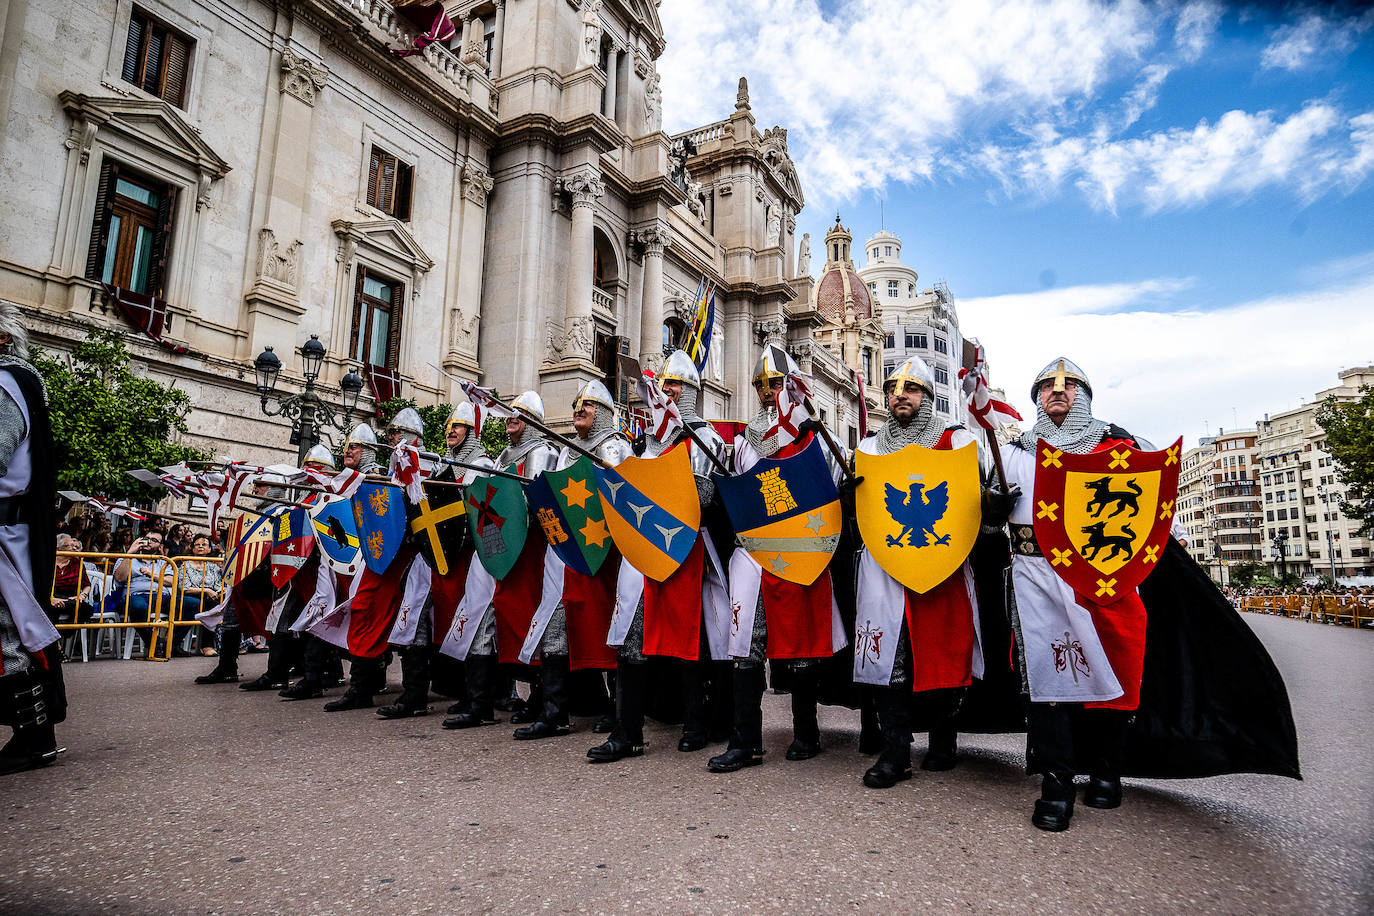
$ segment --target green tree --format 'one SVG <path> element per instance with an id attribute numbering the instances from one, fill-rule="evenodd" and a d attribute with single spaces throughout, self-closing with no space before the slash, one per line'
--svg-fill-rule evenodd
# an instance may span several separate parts
<path id="1" fill-rule="evenodd" d="M 452 405 L 442 404 L 419 408 L 413 398 L 396 397 L 383 402 L 377 406 L 378 416 L 383 431 L 392 418 L 403 409 L 408 407 L 416 409 L 421 418 L 424 430 L 423 435 L 424 449 L 437 454 L 443 454 L 446 448 L 445 437 L 445 429 L 447 421 L 453 410 Z"/>
<path id="2" fill-rule="evenodd" d="M 489 415 L 484 422 L 481 434 L 481 444 L 486 454 L 492 458 L 496 458 L 509 444 L 509 438 L 506 431 L 504 418 Z"/>
<path id="3" fill-rule="evenodd" d="M 1349 518 L 1361 522 L 1360 535 L 1374 534 L 1374 391 L 1368 386 L 1362 386 L 1359 397 L 1351 401 L 1338 401 L 1334 395 L 1327 398 L 1315 417 L 1326 435 L 1327 451 L 1331 454 L 1339 478 L 1346 488 L 1340 511 Z"/>
<path id="4" fill-rule="evenodd" d="M 91 328 L 66 361 L 33 347 L 32 359 L 47 383 L 59 489 L 74 489 L 86 495 L 146 502 L 153 495 L 145 485 L 126 475 L 126 469 L 164 467 L 185 460 L 206 460 L 209 453 L 172 441 L 189 430 L 186 420 L 192 405 L 184 390 L 133 374 L 123 333 Z"/>

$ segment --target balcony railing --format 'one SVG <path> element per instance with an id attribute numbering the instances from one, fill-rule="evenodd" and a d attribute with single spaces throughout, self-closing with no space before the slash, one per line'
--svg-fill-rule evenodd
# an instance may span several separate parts
<path id="1" fill-rule="evenodd" d="M 378 30 L 386 40 L 410 45 L 414 37 L 412 25 L 398 14 L 394 8 L 383 0 L 334 0 L 338 4 L 354 11 Z M 458 56 L 437 42 L 427 46 L 418 57 L 432 71 L 445 82 L 451 84 L 461 96 L 469 97 L 473 73 L 471 68 L 461 62 Z"/>
<path id="2" fill-rule="evenodd" d="M 677 135 L 672 139 L 676 140 L 685 138 L 699 149 L 707 143 L 723 140 L 731 132 L 731 126 L 729 120 L 723 120 L 712 124 L 704 126 L 683 134 Z"/>
<path id="3" fill-rule="evenodd" d="M 614 314 L 615 308 L 615 304 L 613 295 L 597 287 L 592 287 L 592 303 L 594 309 L 600 309 L 609 313 Z"/>

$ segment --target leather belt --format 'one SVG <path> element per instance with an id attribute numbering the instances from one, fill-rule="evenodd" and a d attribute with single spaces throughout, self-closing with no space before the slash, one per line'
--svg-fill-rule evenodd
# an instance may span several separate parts
<path id="1" fill-rule="evenodd" d="M 17 525 L 27 521 L 23 509 L 24 504 L 22 495 L 11 497 L 0 497 L 0 527 Z"/>
<path id="2" fill-rule="evenodd" d="M 1021 525 L 1010 525 L 1013 551 L 1017 554 L 1032 557 L 1043 557 L 1044 555 L 1035 538 L 1033 526 Z"/>

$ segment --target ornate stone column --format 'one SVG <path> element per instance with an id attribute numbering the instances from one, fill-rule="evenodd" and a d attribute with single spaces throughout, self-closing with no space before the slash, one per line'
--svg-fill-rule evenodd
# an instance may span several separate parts
<path id="1" fill-rule="evenodd" d="M 494 81 L 502 75 L 502 49 L 504 37 L 505 0 L 494 0 L 495 11 L 495 19 L 491 68 L 491 77 Z"/>
<path id="2" fill-rule="evenodd" d="M 605 104 L 603 114 L 614 121 L 616 112 L 617 94 L 617 77 L 621 52 L 618 47 L 612 47 L 608 54 L 607 61 L 607 82 L 605 92 Z"/>
<path id="3" fill-rule="evenodd" d="M 596 200 L 605 192 L 599 173 L 589 165 L 563 177 L 563 187 L 572 200 L 570 248 L 569 252 L 563 332 L 564 340 L 563 358 L 582 358 L 590 360 L 593 356 L 594 322 L 592 315 L 592 289 L 594 282 L 594 256 L 593 217 Z"/>
<path id="4" fill-rule="evenodd" d="M 639 357 L 641 367 L 657 370 L 663 361 L 662 330 L 664 321 L 663 306 L 663 255 L 669 240 L 669 232 L 666 223 L 656 222 L 644 229 L 638 231 L 638 239 L 643 248 L 643 289 L 641 311 Z"/>

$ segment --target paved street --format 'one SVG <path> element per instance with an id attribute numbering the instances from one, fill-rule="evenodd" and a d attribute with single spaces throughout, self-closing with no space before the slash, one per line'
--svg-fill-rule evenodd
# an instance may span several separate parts
<path id="1" fill-rule="evenodd" d="M 1023 736 L 968 738 L 962 765 L 951 773 L 926 774 L 887 792 L 864 789 L 855 713 L 824 709 L 825 753 L 810 762 L 788 763 L 780 754 L 791 734 L 786 697 L 766 699 L 768 760 L 762 767 L 727 776 L 706 773 L 707 752 L 677 753 L 677 730 L 653 725 L 646 758 L 607 766 L 589 766 L 581 756 L 597 739 L 584 719 L 570 738 L 514 743 L 507 724 L 467 733 L 442 732 L 437 715 L 394 724 L 366 712 L 324 714 L 321 702 L 282 703 L 274 696 L 190 684 L 209 661 L 78 663 L 67 668 L 73 713 L 58 735 L 70 750 L 54 768 L 0 780 L 0 912 L 241 913 L 623 911 L 639 912 L 1008 910 L 1071 911 L 1370 912 L 1374 905 L 1374 633 L 1250 616 L 1287 679 L 1299 726 L 1305 782 L 1256 775 L 1181 782 L 1129 782 L 1125 806 L 1110 813 L 1080 807 L 1068 834 L 1045 835 L 1028 824 L 1038 782 L 1023 775 Z M 266 656 L 247 656 L 246 671 L 259 674 Z"/>

